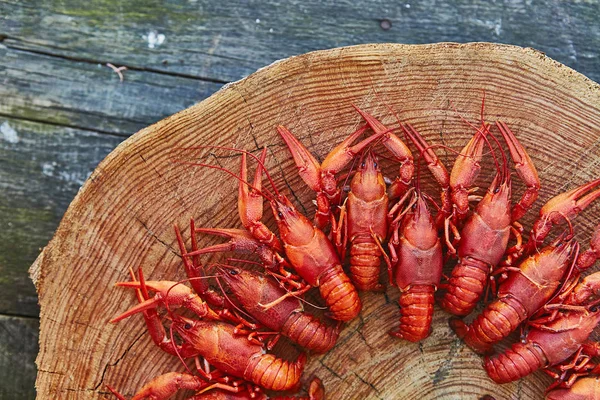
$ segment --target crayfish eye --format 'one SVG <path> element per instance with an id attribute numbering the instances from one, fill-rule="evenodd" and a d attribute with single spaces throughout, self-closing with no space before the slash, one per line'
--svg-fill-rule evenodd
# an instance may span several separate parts
<path id="1" fill-rule="evenodd" d="M 234 276 L 238 274 L 239 273 L 235 270 L 229 270 L 229 274 L 231 275 L 235 275 Z"/>
<path id="2" fill-rule="evenodd" d="M 283 214 L 280 210 L 277 214 L 279 218 L 283 218 Z"/>
<path id="3" fill-rule="evenodd" d="M 375 169 L 376 168 L 378 167 L 378 163 L 376 161 L 374 164 Z"/>
<path id="4" fill-rule="evenodd" d="M 185 323 L 184 328 L 186 330 L 188 330 L 192 328 L 192 325 L 189 323 Z"/>
<path id="5" fill-rule="evenodd" d="M 366 163 L 364 162 L 362 162 L 361 165 L 362 168 L 365 168 L 366 167 Z"/>

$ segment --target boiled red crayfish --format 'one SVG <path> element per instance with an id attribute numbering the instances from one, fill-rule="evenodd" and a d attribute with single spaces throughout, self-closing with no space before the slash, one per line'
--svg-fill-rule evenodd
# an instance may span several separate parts
<path id="1" fill-rule="evenodd" d="M 294 342 L 307 349 L 321 354 L 331 349 L 335 344 L 339 335 L 339 327 L 325 323 L 311 314 L 305 312 L 302 301 L 294 295 L 287 291 L 272 277 L 265 274 L 228 265 L 218 265 L 217 277 L 231 290 L 231 296 L 227 297 L 213 290 L 206 285 L 204 277 L 204 269 L 195 258 L 199 254 L 204 253 L 207 249 L 198 250 L 196 240 L 192 238 L 192 251 L 187 253 L 181 233 L 176 227 L 176 233 L 186 271 L 193 271 L 190 275 L 190 282 L 196 281 L 196 291 L 212 305 L 224 309 L 229 309 L 234 312 L 240 308 L 269 330 L 287 337 Z M 192 237 L 198 232 L 202 232 L 206 230 L 196 228 L 193 219 L 190 224 L 190 229 Z M 233 307 L 228 304 L 232 299 L 236 301 Z"/>
<path id="2" fill-rule="evenodd" d="M 136 288 L 139 305 L 112 320 L 116 322 L 135 313 L 142 312 L 150 335 L 155 344 L 168 353 L 184 358 L 201 357 L 209 364 L 225 375 L 243 379 L 267 389 L 280 391 L 295 388 L 298 383 L 307 357 L 302 353 L 295 362 L 286 361 L 271 354 L 265 354 L 265 346 L 244 336 L 240 336 L 235 326 L 221 320 L 218 314 L 210 309 L 203 301 L 201 312 L 197 315 L 205 319 L 194 320 L 173 314 L 171 316 L 171 327 L 184 340 L 182 345 L 177 345 L 167 333 L 155 310 L 158 304 L 172 305 L 175 303 L 170 292 L 178 292 L 182 285 L 176 282 L 168 283 L 169 287 L 160 286 L 152 282 L 145 282 L 141 273 L 139 281 L 121 283 L 117 285 Z M 195 312 L 195 306 L 188 307 L 189 303 L 194 305 L 198 298 L 197 294 L 191 297 L 186 295 L 184 300 L 178 303 Z M 158 290 L 158 295 L 150 299 L 146 289 L 147 285 Z"/>
<path id="3" fill-rule="evenodd" d="M 256 157 L 258 165 L 252 186 L 247 181 L 247 152 L 241 150 L 241 176 L 238 177 L 227 171 L 239 180 L 239 191 L 238 208 L 244 227 L 261 243 L 269 246 L 276 252 L 283 248 L 286 258 L 277 255 L 277 261 L 282 274 L 281 279 L 301 290 L 307 289 L 304 282 L 313 287 L 319 288 L 320 293 L 328 307 L 331 318 L 341 321 L 349 321 L 357 316 L 361 308 L 361 302 L 356 290 L 343 270 L 341 262 L 334 246 L 325 234 L 296 209 L 286 196 L 279 193 L 272 179 L 264 167 L 266 147 L 260 157 Z M 264 197 L 269 201 L 279 229 L 280 239 L 261 221 Z M 261 178 L 264 170 L 275 194 L 270 194 L 262 189 Z M 299 281 L 298 277 L 285 270 L 285 266 L 291 266 L 295 273 L 305 282 Z M 224 170 L 222 168 L 199 163 L 188 164 Z"/>
<path id="4" fill-rule="evenodd" d="M 592 274 L 593 278 L 582 281 L 574 287 L 571 287 L 572 293 L 564 303 L 545 306 L 552 311 L 549 315 L 541 316 L 527 323 L 527 333 L 521 343 L 514 344 L 510 349 L 499 355 L 485 358 L 484 367 L 490 377 L 498 383 L 510 382 L 521 378 L 541 368 L 546 368 L 559 365 L 573 357 L 570 362 L 563 365 L 562 370 L 581 368 L 582 362 L 587 363 L 591 358 L 600 354 L 600 347 L 599 343 L 588 341 L 592 332 L 600 322 L 600 311 L 598 307 L 599 301 L 600 287 L 594 284 L 600 283 L 600 273 Z"/>
<path id="5" fill-rule="evenodd" d="M 435 292 L 441 281 L 443 261 L 442 247 L 434 220 L 429 211 L 423 196 L 418 189 L 414 195 L 414 200 L 407 206 L 400 227 L 397 221 L 393 223 L 393 235 L 389 243 L 392 255 L 391 260 L 395 271 L 389 270 L 390 282 L 398 286 L 401 292 L 399 300 L 401 316 L 399 329 L 390 333 L 394 336 L 415 342 L 424 339 L 430 334 Z"/>
<path id="6" fill-rule="evenodd" d="M 293 134 L 282 125 L 277 128 L 293 156 L 299 170 L 299 174 L 309 187 L 317 193 L 317 213 L 314 219 L 323 221 L 327 218 L 332 221 L 333 232 L 341 259 L 345 259 L 346 243 L 350 243 L 350 277 L 357 288 L 361 290 L 381 290 L 383 286 L 378 283 L 382 252 L 381 242 L 385 240 L 387 232 L 387 215 L 388 201 L 385 183 L 375 157 L 371 151 L 367 152 L 350 183 L 350 190 L 346 199 L 342 205 L 338 222 L 332 215 L 336 214 L 330 209 L 341 204 L 341 191 L 334 176 L 355 158 L 361 151 L 384 135 L 389 134 L 389 130 L 367 114 L 368 124 L 357 130 L 330 152 L 321 165 Z M 351 145 L 370 126 L 376 133 L 355 145 Z M 322 221 L 318 226 L 325 226 Z M 388 143 L 384 136 L 383 142 Z"/>
<path id="7" fill-rule="evenodd" d="M 228 387 L 224 389 L 221 384 L 211 382 L 203 379 L 198 376 L 181 373 L 171 372 L 159 376 L 153 379 L 141 388 L 130 400 L 166 400 L 174 395 L 181 390 L 192 390 L 197 393 L 187 400 L 324 400 L 324 388 L 321 382 L 318 378 L 313 378 L 310 383 L 308 391 L 308 396 L 281 396 L 269 397 L 262 393 L 253 391 L 244 386 L 235 387 L 233 391 Z M 112 388 L 108 387 L 111 392 L 120 400 L 126 400 L 126 398 Z"/>
<path id="8" fill-rule="evenodd" d="M 385 183 L 374 154 L 370 150 L 364 157 L 351 182 L 348 196 L 342 208 L 339 224 L 336 228 L 336 241 L 341 249 L 342 259 L 345 258 L 346 241 L 350 241 L 350 277 L 359 290 L 382 290 L 383 286 L 379 282 L 381 258 L 384 254 L 382 244 L 387 234 L 387 218 L 388 200 Z"/>
<path id="9" fill-rule="evenodd" d="M 592 238 L 590 249 L 571 262 L 572 256 L 579 247 L 577 243 L 573 240 L 566 241 L 563 235 L 550 245 L 532 254 L 517 267 L 505 268 L 507 272 L 507 278 L 498 288 L 497 299 L 486 306 L 483 312 L 475 318 L 470 326 L 457 319 L 451 320 L 451 325 L 460 337 L 474 350 L 481 353 L 487 353 L 491 351 L 491 346 L 506 337 L 519 326 L 522 322 L 531 317 L 550 300 L 566 277 L 570 265 L 574 265 L 575 273 L 571 275 L 574 280 L 578 278 L 580 273 L 593 265 L 600 253 L 600 225 Z M 558 198 L 563 199 L 562 203 L 556 203 L 554 199 L 550 200 L 549 204 L 561 204 L 557 208 L 567 211 L 566 215 L 574 215 L 573 211 L 565 206 L 575 207 L 578 203 L 572 202 L 572 198 L 559 195 Z M 589 189 L 589 183 L 579 187 Z M 600 197 L 600 189 L 593 196 Z M 569 193 L 581 193 L 577 189 Z M 548 218 L 545 214 L 542 218 Z"/>

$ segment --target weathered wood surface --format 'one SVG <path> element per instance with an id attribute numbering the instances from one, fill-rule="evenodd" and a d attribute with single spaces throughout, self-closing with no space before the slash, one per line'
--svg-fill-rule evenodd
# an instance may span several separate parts
<path id="1" fill-rule="evenodd" d="M 38 349 L 37 339 L 38 335 L 39 323 L 38 318 L 11 317 L 0 315 L 0 367 L 2 370 L 2 383 L 0 386 L 0 399 L 27 398 L 34 398 L 35 394 L 35 389 L 31 382 L 31 377 L 36 375 L 36 367 L 31 361 L 37 355 Z"/>
<path id="2" fill-rule="evenodd" d="M 158 0 L 118 2 L 108 0 L 82 1 L 46 1 L 27 4 L 17 0 L 10 1 L 2 0 L 1 4 L 7 45 L 30 50 L 79 59 L 107 62 L 225 82 L 238 79 L 275 60 L 312 50 L 362 43 L 378 42 L 425 43 L 448 41 L 482 41 L 499 42 L 535 47 L 598 81 L 597 60 L 600 44 L 600 28 L 596 22 L 600 12 L 597 1 L 548 1 L 543 4 L 530 1 L 438 1 L 434 0 L 394 2 L 380 1 L 287 1 L 167 2 Z M 385 19 L 391 23 L 389 30 L 383 30 L 380 23 Z"/>
<path id="3" fill-rule="evenodd" d="M 534 47 L 599 82 L 600 8 L 597 1 L 501 1 L 443 2 L 431 1 L 394 3 L 377 1 L 349 2 L 276 2 L 139 1 L 125 2 L 99 1 L 16 1 L 0 1 L 0 189 L 0 314 L 37 316 L 36 293 L 25 272 L 40 249 L 51 237 L 66 207 L 94 166 L 125 136 L 203 99 L 225 82 L 239 79 L 275 60 L 317 49 L 366 42 L 425 43 L 439 41 L 496 41 Z M 3 379 L 5 368 L 0 364 L 0 378 L 10 398 L 30 398 L 12 379 Z M 129 66 L 124 83 L 106 66 L 106 62 Z M 30 346 L 33 336 L 22 335 L 23 347 Z M 27 380 L 33 384 L 34 376 L 29 369 Z M 28 140 L 15 143 L 15 134 Z M 391 23 L 391 28 L 384 31 L 385 19 Z"/>
<path id="4" fill-rule="evenodd" d="M 478 120 L 482 89 L 487 90 L 486 114 L 492 119 L 502 119 L 514 129 L 539 168 L 543 186 L 541 201 L 547 200 L 553 193 L 597 177 L 600 112 L 600 86 L 532 50 L 485 44 L 459 45 L 446 44 L 430 46 L 372 45 L 307 54 L 279 62 L 227 87 L 206 101 L 147 128 L 125 142 L 97 167 L 70 207 L 52 242 L 47 246 L 34 267 L 42 308 L 38 384 L 39 397 L 102 398 L 107 382 L 130 394 L 150 377 L 173 368 L 177 361 L 159 352 L 143 333 L 145 328 L 139 320 L 107 327 L 106 321 L 132 303 L 132 294 L 122 290 L 106 291 L 114 282 L 127 279 L 127 268 L 143 265 L 146 275 L 155 278 L 183 276 L 172 229 L 173 221 L 184 227 L 191 216 L 202 226 L 239 226 L 236 209 L 236 180 L 223 181 L 222 172 L 173 163 L 173 157 L 186 157 L 172 151 L 206 143 L 254 150 L 269 144 L 271 153 L 268 164 L 278 187 L 287 187 L 301 204 L 308 205 L 313 195 L 302 183 L 290 158 L 276 150 L 283 147 L 273 127 L 284 123 L 321 158 L 342 138 L 361 123 L 350 102 L 382 117 L 385 124 L 393 121 L 383 102 L 391 104 L 426 137 L 456 148 L 466 142 L 464 123 L 452 108 L 457 107 L 469 120 Z M 540 372 L 515 383 L 500 386 L 492 383 L 481 368 L 481 359 L 463 346 L 450 331 L 445 314 L 436 312 L 433 335 L 420 345 L 399 341 L 386 334 L 397 322 L 396 290 L 390 287 L 385 294 L 364 294 L 363 314 L 345 329 L 338 345 L 326 355 L 311 358 L 306 371 L 320 376 L 328 389 L 342 399 L 431 398 L 474 398 L 488 393 L 500 398 L 539 399 L 550 379 Z M 593 218 L 580 219 L 577 224 L 582 240 L 596 223 Z M 238 157 L 218 158 L 219 165 L 232 170 L 238 169 Z M 215 157 L 205 153 L 197 156 L 209 162 Z M 596 206 L 586 214 L 596 216 L 600 207 Z M 84 289 L 76 282 L 94 282 Z M 488 164 L 484 174 L 489 179 L 492 169 Z M 529 227 L 533 213 L 523 221 Z M 272 216 L 264 219 L 272 226 Z"/>
<path id="5" fill-rule="evenodd" d="M 52 231 L 74 195 L 96 166 L 122 139 L 117 137 L 100 135 L 94 132 L 68 128 L 61 128 L 57 133 L 56 126 L 22 120 L 0 117 L 0 127 L 4 140 L 0 153 L 0 184 L 3 192 L 11 195 L 0 197 L 0 217 L 7 225 L 0 230 L 0 265 L 23 265 L 36 257 L 40 250 L 48 241 L 47 233 Z M 31 282 L 22 269 L 10 268 L 2 269 L 2 279 L 12 283 L 0 292 L 0 306 L 4 312 L 37 317 L 37 298 L 30 290 Z"/>
<path id="6" fill-rule="evenodd" d="M 193 105 L 218 90 L 222 85 L 217 83 L 201 81 L 191 81 L 190 79 L 144 71 L 125 71 L 126 81 L 122 83 L 116 74 L 104 64 L 80 62 L 4 47 L 0 51 L 6 83 L 0 86 L 0 98 L 6 99 L 0 105 L 0 114 L 17 118 L 88 130 L 94 132 L 128 136 L 153 122 Z"/>

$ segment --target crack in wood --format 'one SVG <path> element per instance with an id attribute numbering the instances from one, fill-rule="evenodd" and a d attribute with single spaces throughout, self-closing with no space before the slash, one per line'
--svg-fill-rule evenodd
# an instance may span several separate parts
<path id="1" fill-rule="evenodd" d="M 373 351 L 377 349 L 372 346 L 367 340 L 362 330 L 365 324 L 365 321 L 362 314 L 359 314 L 359 323 L 355 331 L 360 339 L 362 340 L 369 349 Z"/>
<path id="2" fill-rule="evenodd" d="M 392 302 L 389 297 L 386 291 L 384 291 L 382 292 L 385 302 L 385 304 L 389 304 L 392 303 Z"/>
<path id="3" fill-rule="evenodd" d="M 385 399 L 381 397 L 381 393 L 379 389 L 372 383 L 368 381 L 355 372 L 353 372 L 353 375 L 359 379 L 362 383 L 372 388 L 377 394 L 378 395 L 378 399 L 382 400 L 386 400 Z"/>
<path id="4" fill-rule="evenodd" d="M 345 378 L 338 374 L 337 371 L 334 370 L 325 364 L 322 358 L 318 360 L 319 364 L 324 368 L 338 379 L 343 381 Z"/>
<path id="5" fill-rule="evenodd" d="M 245 113 L 244 112 L 244 117 L 247 121 L 250 126 L 250 130 L 248 132 L 251 136 L 255 144 L 257 150 L 261 150 L 261 146 L 259 145 L 257 137 L 255 136 L 254 129 L 255 128 L 253 123 L 249 116 Z M 248 108 L 249 104 L 244 95 L 237 87 L 233 86 L 233 90 L 238 94 L 244 103 Z"/>
<path id="6" fill-rule="evenodd" d="M 177 181 L 170 181 L 164 178 L 159 169 L 153 164 L 149 163 L 142 153 L 138 153 L 139 156 L 145 164 L 149 165 L 153 170 L 165 183 L 173 188 L 173 194 L 177 201 L 185 210 L 189 212 L 190 208 L 185 203 L 183 197 L 179 193 L 177 189 L 179 188 L 176 185 Z"/>
<path id="7" fill-rule="evenodd" d="M 108 370 L 108 368 L 113 367 L 120 363 L 125 357 L 130 350 L 140 339 L 146 335 L 146 332 L 142 332 L 136 339 L 134 339 L 132 343 L 127 347 L 123 353 L 114 363 L 110 363 L 106 364 L 102 372 L 100 380 L 96 386 L 91 389 L 84 389 L 86 390 L 90 390 L 95 391 L 103 384 L 105 375 Z"/>
<path id="8" fill-rule="evenodd" d="M 170 251 L 175 255 L 178 256 L 180 255 L 177 252 L 170 244 L 159 238 L 157 234 L 148 227 L 146 223 L 141 220 L 138 216 L 134 216 L 135 220 L 140 223 L 149 234 L 157 241 L 162 244 Z"/>
<path id="9" fill-rule="evenodd" d="M 99 64 L 104 65 L 107 63 L 116 63 L 112 60 L 101 60 L 57 54 L 50 51 L 47 51 L 19 46 L 17 42 L 28 43 L 35 45 L 40 45 L 33 41 L 28 41 L 20 38 L 4 35 L 0 36 L 1 40 L 7 48 L 55 58 L 62 59 L 69 61 L 79 62 L 97 65 Z M 141 71 L 170 76 L 190 79 L 213 83 L 226 84 L 230 81 L 202 76 L 169 71 L 146 67 L 124 64 L 117 62 L 119 66 L 125 67 L 129 70 L 134 71 Z M 16 44 L 7 44 L 5 40 L 11 40 L 16 42 Z M 213 54 L 210 56 L 214 56 L 224 58 Z"/>
<path id="10" fill-rule="evenodd" d="M 38 371 L 44 373 L 58 375 L 65 375 L 65 373 L 64 372 L 54 371 L 47 370 L 40 368 L 38 368 Z"/>
<path id="11" fill-rule="evenodd" d="M 130 137 L 134 133 L 128 134 L 123 134 L 110 131 L 103 130 L 95 128 L 81 126 L 70 124 L 59 123 L 52 121 L 34 118 L 18 116 L 8 114 L 0 112 L 0 118 L 8 118 L 20 121 L 37 123 L 64 128 L 75 129 L 105 135 L 122 138 L 126 138 Z"/>

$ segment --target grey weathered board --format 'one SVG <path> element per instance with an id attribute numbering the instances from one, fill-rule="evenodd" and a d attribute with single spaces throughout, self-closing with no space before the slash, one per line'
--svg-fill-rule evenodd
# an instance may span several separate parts
<path id="1" fill-rule="evenodd" d="M 35 376 L 36 370 L 35 366 L 31 361 L 38 351 L 37 339 L 37 332 L 39 328 L 39 322 L 37 318 L 12 317 L 0 315 L 0 360 L 2 384 L 0 384 L 0 399 L 31 398 L 35 395 L 35 390 L 31 382 L 31 377 Z"/>
<path id="2" fill-rule="evenodd" d="M 0 398 L 31 398 L 35 371 L 33 367 L 37 326 L 17 316 L 37 317 L 35 290 L 27 277 L 27 268 L 50 237 L 73 196 L 98 162 L 127 135 L 207 97 L 225 82 L 236 80 L 275 60 L 312 50 L 366 42 L 426 43 L 440 41 L 493 41 L 534 47 L 599 82 L 600 78 L 600 6 L 597 1 L 489 1 L 321 2 L 294 2 L 126 1 L 14 1 L 0 1 L 0 313 L 16 316 L 2 319 L 3 330 L 15 340 L 7 347 L 7 356 L 0 359 Z M 123 84 L 104 63 L 128 66 Z M 27 360 L 19 380 L 12 377 L 17 353 L 20 361 Z"/>

